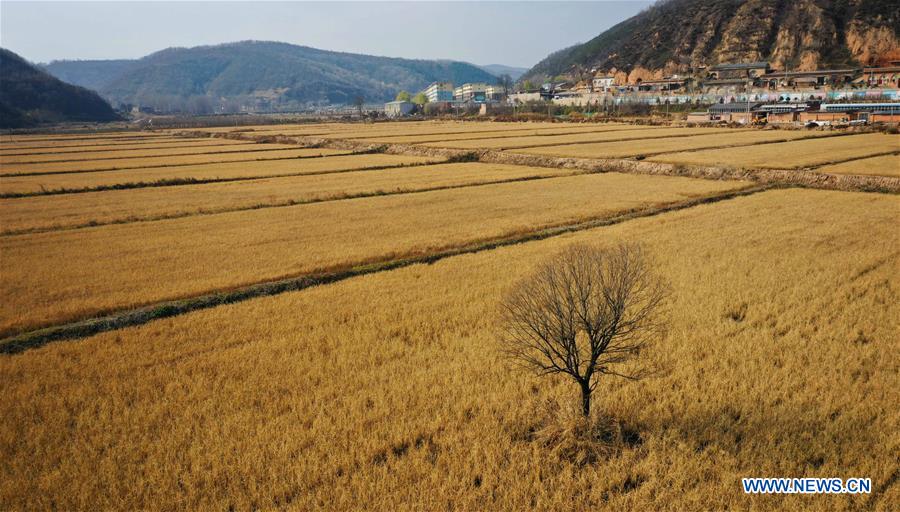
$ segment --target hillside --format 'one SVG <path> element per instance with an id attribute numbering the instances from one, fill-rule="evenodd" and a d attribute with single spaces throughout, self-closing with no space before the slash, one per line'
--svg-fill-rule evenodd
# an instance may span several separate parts
<path id="1" fill-rule="evenodd" d="M 85 122 L 101 122 L 115 120 L 119 118 L 110 105 L 94 92 L 78 86 L 67 84 L 32 65 L 18 55 L 8 50 L 0 48 L 0 128 L 13 128 L 30 126 L 43 123 L 74 121 Z"/>
<path id="2" fill-rule="evenodd" d="M 489 64 L 478 66 L 481 68 L 495 76 L 499 76 L 505 74 L 510 76 L 514 80 L 516 80 L 529 69 L 525 68 L 505 65 L 501 64 Z"/>
<path id="3" fill-rule="evenodd" d="M 418 91 L 437 79 L 460 83 L 470 81 L 495 81 L 496 77 L 476 66 L 462 62 L 402 59 L 327 51 L 283 43 L 246 41 L 237 43 L 189 48 L 173 48 L 164 50 L 135 61 L 70 61 L 54 62 L 47 66 L 48 71 L 76 83 L 90 85 L 114 103 L 133 103 L 143 105 L 162 105 L 182 102 L 235 103 L 263 109 L 270 108 L 278 109 L 305 104 L 350 104 L 360 95 L 367 101 L 378 102 L 392 99 L 399 90 Z"/>
<path id="4" fill-rule="evenodd" d="M 900 11 L 897 0 L 670 0 L 661 2 L 604 32 L 588 42 L 555 52 L 541 61 L 522 77 L 535 81 L 578 69 L 596 69 L 619 74 L 622 79 L 627 71 L 630 78 L 658 78 L 664 75 L 690 72 L 692 68 L 726 62 L 769 60 L 774 68 L 802 70 L 853 65 L 873 65 L 900 58 Z"/>

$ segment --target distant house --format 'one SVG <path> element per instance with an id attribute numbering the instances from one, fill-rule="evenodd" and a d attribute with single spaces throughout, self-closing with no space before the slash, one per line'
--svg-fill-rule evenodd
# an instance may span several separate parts
<path id="1" fill-rule="evenodd" d="M 453 94 L 454 100 L 464 102 L 481 102 L 485 101 L 486 97 L 487 84 L 483 83 L 465 83 L 455 88 Z"/>
<path id="2" fill-rule="evenodd" d="M 497 85 L 488 85 L 485 89 L 485 101 L 499 101 L 505 99 L 506 95 L 506 90 L 503 86 Z"/>
<path id="3" fill-rule="evenodd" d="M 709 108 L 710 121 L 732 122 L 745 124 L 765 117 L 765 112 L 760 109 L 761 103 L 733 102 L 713 105 Z"/>
<path id="4" fill-rule="evenodd" d="M 408 101 L 393 101 L 385 104 L 385 115 L 389 117 L 401 117 L 409 115 L 415 110 L 415 104 Z"/>
<path id="5" fill-rule="evenodd" d="M 725 63 L 715 65 L 709 68 L 709 78 L 716 80 L 727 80 L 740 79 L 744 80 L 751 79 L 755 79 L 763 75 L 771 72 L 770 66 L 768 62 L 760 61 L 762 62 L 732 63 Z"/>
<path id="6" fill-rule="evenodd" d="M 615 78 L 611 76 L 600 76 L 592 79 L 592 88 L 594 92 L 605 92 L 614 86 Z"/>
<path id="7" fill-rule="evenodd" d="M 454 90 L 452 82 L 434 82 L 426 88 L 424 92 L 429 102 L 433 103 L 438 102 L 452 101 L 454 96 Z"/>
<path id="8" fill-rule="evenodd" d="M 828 85 L 838 86 L 850 83 L 861 73 L 858 69 L 822 69 L 824 70 L 806 71 L 796 71 L 770 72 L 758 77 L 769 89 L 777 89 L 781 87 L 799 86 L 800 87 L 812 87 L 816 88 Z"/>
<path id="9" fill-rule="evenodd" d="M 863 68 L 859 81 L 870 87 L 900 87 L 900 66 L 893 66 L 889 67 Z"/>

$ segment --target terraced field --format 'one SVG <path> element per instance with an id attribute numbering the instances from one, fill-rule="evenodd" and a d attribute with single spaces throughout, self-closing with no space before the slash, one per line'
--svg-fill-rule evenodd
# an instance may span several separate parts
<path id="1" fill-rule="evenodd" d="M 674 176 L 691 166 L 792 169 L 816 188 L 836 181 L 856 190 L 900 190 L 897 135 L 809 131 L 650 127 L 618 123 L 515 123 L 416 121 L 397 123 L 329 123 L 212 128 L 205 130 L 0 136 L 0 435 L 0 509 L 19 510 L 274 510 L 606 510 L 698 510 L 892 510 L 900 498 L 896 452 L 900 427 L 900 370 L 894 356 L 900 348 L 899 194 L 791 188 L 791 180 L 769 184 L 719 179 L 723 174 L 757 180 L 762 171 Z M 516 281 L 572 243 L 604 246 L 622 241 L 641 242 L 672 292 L 665 306 L 667 327 L 640 356 L 661 370 L 640 382 L 604 376 L 596 390 L 592 425 L 606 433 L 585 439 L 575 432 L 576 388 L 568 379 L 540 378 L 510 368 L 499 353 L 499 301 Z M 742 476 L 870 477 L 874 491 L 865 495 L 747 497 L 741 490 Z M 259 137 L 308 135 L 337 141 L 324 146 L 365 149 L 367 144 L 419 144 L 374 154 L 203 136 L 203 132 Z M 545 156 L 631 161 L 561 163 Z M 442 148 L 502 150 L 478 155 Z M 486 163 L 491 157 L 529 165 Z"/>
<path id="2" fill-rule="evenodd" d="M 568 135 L 545 136 L 541 135 L 534 136 L 487 138 L 476 140 L 453 141 L 426 143 L 425 146 L 464 149 L 493 149 L 497 150 L 523 148 L 542 146 L 552 146 L 560 144 L 571 144 L 595 142 L 680 137 L 696 135 L 734 133 L 734 129 L 700 128 L 675 128 L 641 127 L 641 129 L 614 130 Z"/>
<path id="3" fill-rule="evenodd" d="M 878 134 L 872 133 L 820 139 L 804 140 L 766 145 L 701 151 L 672 153 L 652 157 L 648 160 L 663 162 L 696 165 L 719 165 L 726 163 L 737 166 L 766 168 L 789 169 L 816 166 L 853 159 L 900 151 L 900 137 L 889 134 Z"/>
<path id="4" fill-rule="evenodd" d="M 547 226 L 579 222 L 653 204 L 720 192 L 738 187 L 740 183 L 673 178 L 604 174 L 502 184 L 468 188 L 225 213 L 214 215 L 0 238 L 0 305 L 0 334 L 83 318 L 103 312 L 278 279 L 434 251 L 463 244 L 504 237 Z"/>
<path id="5" fill-rule="evenodd" d="M 817 169 L 818 172 L 836 174 L 868 175 L 900 177 L 900 154 L 893 154 L 874 157 L 864 158 L 836 164 L 822 166 Z"/>
<path id="6" fill-rule="evenodd" d="M 110 188 L 136 188 L 169 184 L 185 184 L 308 174 L 427 163 L 441 160 L 437 158 L 382 154 L 362 155 L 349 155 L 346 151 L 315 149 L 290 150 L 292 157 L 267 160 L 239 160 L 234 162 L 152 167 L 98 172 L 73 172 L 28 176 L 11 176 L 0 178 L 0 196 L 15 194 L 41 194 L 60 190 L 77 191 Z M 314 158 L 323 153 L 327 156 L 322 158 Z"/>
<path id="7" fill-rule="evenodd" d="M 251 147 L 246 145 L 220 147 L 205 153 L 200 150 L 186 150 L 184 155 L 175 151 L 159 150 L 157 156 L 98 158 L 90 159 L 83 156 L 65 161 L 33 163 L 16 163 L 3 166 L 3 176 L 57 173 L 113 170 L 187 165 L 201 163 L 245 162 L 309 157 L 349 153 L 345 151 L 316 148 L 299 148 L 295 145 L 273 144 L 255 144 Z M 175 153 L 174 157 L 166 153 Z"/>
<path id="8" fill-rule="evenodd" d="M 513 151 L 520 153 L 545 156 L 587 158 L 623 158 L 699 149 L 735 146 L 741 146 L 802 139 L 832 135 L 828 132 L 774 131 L 737 131 L 733 133 L 716 133 L 683 137 L 642 140 L 631 140 L 616 142 L 571 144 L 518 149 Z"/>
<path id="9" fill-rule="evenodd" d="M 356 197 L 402 193 L 572 174 L 569 170 L 476 163 L 457 163 L 425 166 L 389 168 L 377 171 L 340 172 L 278 178 L 267 178 L 175 187 L 156 187 L 88 193 L 42 196 L 13 199 L 0 199 L 0 223 L 3 233 L 59 229 L 165 218 Z M 361 164 L 371 160 L 366 157 L 350 157 Z M 335 158 L 318 160 L 314 163 L 334 162 Z"/>

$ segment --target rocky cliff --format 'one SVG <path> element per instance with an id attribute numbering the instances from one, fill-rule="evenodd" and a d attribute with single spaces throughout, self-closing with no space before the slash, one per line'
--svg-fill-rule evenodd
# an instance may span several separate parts
<path id="1" fill-rule="evenodd" d="M 522 77 L 534 81 L 561 74 L 569 74 L 594 68 L 616 74 L 620 79 L 657 78 L 675 73 L 688 73 L 700 67 L 726 62 L 769 61 L 774 69 L 808 70 L 829 67 L 884 65 L 900 58 L 900 0 L 666 0 L 613 27 L 590 41 L 553 53 L 538 64 Z"/>

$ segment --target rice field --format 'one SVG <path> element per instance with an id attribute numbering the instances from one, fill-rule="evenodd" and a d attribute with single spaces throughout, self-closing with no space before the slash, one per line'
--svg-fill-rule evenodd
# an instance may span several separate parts
<path id="1" fill-rule="evenodd" d="M 449 160 L 443 148 L 503 150 L 535 156 L 630 158 L 687 165 L 798 169 L 798 173 L 850 174 L 885 184 L 900 176 L 897 135 L 778 130 L 652 127 L 620 123 L 519 123 L 416 121 L 392 123 L 324 123 L 159 131 L 0 136 L 0 445 L 0 510 L 800 510 L 894 510 L 900 499 L 900 365 L 894 356 L 900 348 L 900 197 L 895 193 L 835 191 L 663 175 L 580 170 L 538 158 L 526 159 L 544 167 Z M 602 441 L 577 436 L 577 386 L 562 378 L 541 378 L 516 370 L 499 356 L 498 303 L 516 281 L 571 244 L 609 245 L 623 240 L 641 242 L 672 291 L 666 306 L 669 327 L 640 357 L 662 370 L 639 382 L 605 376 L 594 395 L 594 423 L 609 433 Z M 872 494 L 820 496 L 747 496 L 740 479 L 753 476 L 872 478 Z M 311 136 L 377 144 L 418 144 L 416 154 L 369 154 L 188 135 L 192 132 Z M 265 288 L 280 280 L 348 271 L 336 282 L 225 303 L 226 293 Z M 72 328 L 64 339 L 10 353 L 10 338 L 50 327 Z M 151 315 L 130 324 L 104 321 L 100 335 L 72 323 L 146 306 Z M 168 301 L 215 297 L 205 310 L 175 311 Z"/>
<path id="2" fill-rule="evenodd" d="M 35 174 L 83 172 L 173 166 L 207 163 L 250 162 L 260 160 L 270 160 L 311 157 L 338 154 L 347 154 L 347 151 L 318 148 L 299 148 L 293 145 L 273 144 L 254 144 L 251 150 L 246 146 L 229 146 L 206 154 L 196 150 L 186 150 L 191 154 L 171 155 L 163 153 L 155 156 L 103 159 L 87 159 L 83 157 L 66 161 L 35 163 L 19 163 L 2 166 L 4 176 Z"/>
<path id="3" fill-rule="evenodd" d="M 157 147 L 146 149 L 136 149 L 132 148 L 80 153 L 60 152 L 52 154 L 0 155 L 0 163 L 6 170 L 12 165 L 11 173 L 22 172 L 31 172 L 27 169 L 38 169 L 39 164 L 55 164 L 59 162 L 78 162 L 82 165 L 93 165 L 93 162 L 108 160 L 125 161 L 133 159 L 149 159 L 161 157 L 175 157 L 208 154 L 246 153 L 246 154 L 276 150 L 297 149 L 297 146 L 282 144 L 262 144 L 232 143 L 226 142 L 221 144 L 211 143 L 208 139 L 205 144 L 185 147 Z"/>
<path id="4" fill-rule="evenodd" d="M 518 153 L 557 157 L 594 158 L 623 158 L 652 155 L 663 153 L 719 147 L 741 146 L 790 140 L 795 140 L 830 135 L 830 132 L 770 131 L 754 131 L 748 132 L 741 131 L 733 133 L 720 133 L 699 135 L 684 137 L 597 143 L 569 144 L 558 146 L 544 146 L 513 150 Z"/>
<path id="5" fill-rule="evenodd" d="M 733 133 L 735 129 L 707 128 L 673 128 L 641 127 L 641 129 L 614 130 L 571 135 L 506 137 L 456 141 L 426 143 L 425 146 L 463 149 L 493 149 L 497 150 L 582 143 L 612 141 L 645 139 L 689 136 L 693 135 Z"/>
<path id="6" fill-rule="evenodd" d="M 0 500 L 12 509 L 272 509 L 649 510 L 789 509 L 794 510 L 892 510 L 900 497 L 895 475 L 900 426 L 896 320 L 898 316 L 897 196 L 805 190 L 779 190 L 554 238 L 356 278 L 328 286 L 211 309 L 1 358 L 0 443 Z M 645 241 L 672 287 L 670 330 L 646 354 L 667 364 L 668 372 L 637 382 L 611 378 L 601 384 L 597 413 L 635 434 L 615 454 L 581 466 L 547 447 L 541 433 L 563 417 L 575 391 L 567 381 L 538 379 L 501 365 L 496 353 L 495 306 L 505 289 L 545 258 L 572 243 L 606 244 L 621 239 Z M 749 475 L 871 477 L 872 495 L 797 496 L 745 496 L 739 480 Z"/>
<path id="7" fill-rule="evenodd" d="M 796 141 L 758 146 L 673 153 L 651 157 L 649 160 L 662 162 L 695 165 L 721 165 L 725 163 L 736 166 L 747 167 L 789 169 L 817 166 L 886 153 L 900 151 L 900 138 L 896 135 L 871 133 L 828 138 Z"/>
<path id="8" fill-rule="evenodd" d="M 842 174 L 865 175 L 900 177 L 900 154 L 892 154 L 875 157 L 863 158 L 849 161 L 837 164 L 827 165 L 817 168 L 818 172 L 830 174 Z"/>
<path id="9" fill-rule="evenodd" d="M 378 171 L 344 172 L 246 180 L 173 187 L 156 187 L 72 194 L 0 199 L 0 224 L 3 234 L 82 227 L 220 212 L 371 195 L 382 195 L 460 186 L 465 186 L 570 174 L 569 170 L 480 163 L 455 163 L 382 169 Z M 353 157 L 361 166 L 370 161 L 368 157 Z M 317 159 L 314 163 L 325 163 L 333 160 Z"/>
<path id="10" fill-rule="evenodd" d="M 85 229 L 3 237 L 0 242 L 0 335 L 164 300 L 176 299 L 255 283 L 368 263 L 400 256 L 418 254 L 538 228 L 605 216 L 649 204 L 666 202 L 733 189 L 742 183 L 660 177 L 607 174 L 563 177 L 548 182 L 528 181 L 469 188 L 328 202 Z"/>
<path id="11" fill-rule="evenodd" d="M 249 144 L 253 142 L 227 139 L 170 137 L 166 138 L 156 138 L 134 141 L 130 140 L 122 141 L 92 141 L 87 144 L 74 144 L 65 142 L 56 144 L 51 142 L 44 142 L 4 144 L 0 148 L 0 155 L 50 154 L 71 153 L 87 153 L 99 151 L 156 148 L 235 144 Z"/>

